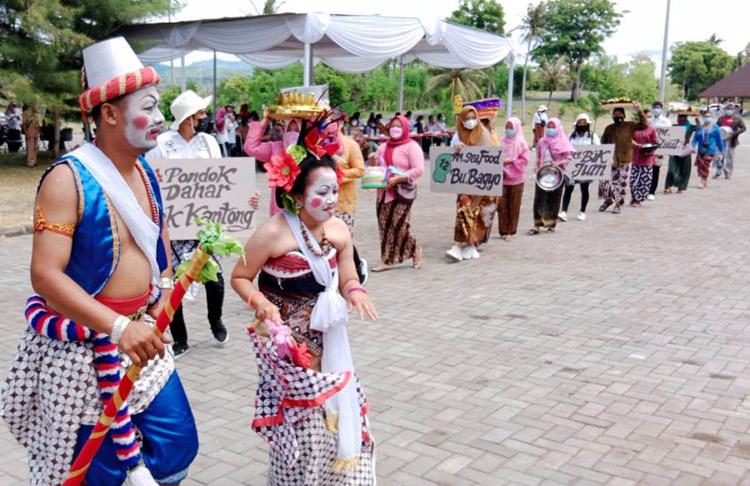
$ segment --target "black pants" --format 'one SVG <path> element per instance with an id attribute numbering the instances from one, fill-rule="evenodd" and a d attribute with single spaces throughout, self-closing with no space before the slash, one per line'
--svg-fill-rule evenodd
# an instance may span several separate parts
<path id="1" fill-rule="evenodd" d="M 650 188 L 649 193 L 651 195 L 655 195 L 655 193 L 658 187 L 660 168 L 660 165 L 654 165 L 652 168 L 652 179 Z"/>
<path id="2" fill-rule="evenodd" d="M 589 192 L 590 180 L 585 182 L 579 182 L 581 193 L 581 207 L 580 212 L 585 213 L 586 209 L 589 199 Z M 562 211 L 567 212 L 571 199 L 574 188 L 576 184 L 566 185 L 564 191 L 562 205 Z"/>
<path id="3" fill-rule="evenodd" d="M 224 281 L 222 273 L 218 273 L 216 282 L 211 281 L 204 283 L 206 293 L 208 316 L 208 320 L 211 325 L 215 324 L 221 321 L 224 296 Z M 182 307 L 181 305 L 175 312 L 170 327 L 174 343 L 187 344 L 188 338 Z"/>

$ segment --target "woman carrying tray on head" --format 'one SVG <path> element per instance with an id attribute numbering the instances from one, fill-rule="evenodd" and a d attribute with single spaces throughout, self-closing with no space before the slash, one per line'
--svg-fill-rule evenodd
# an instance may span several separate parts
<path id="1" fill-rule="evenodd" d="M 562 124 L 558 118 L 550 118 L 545 127 L 545 136 L 540 139 L 537 144 L 537 158 L 536 167 L 537 171 L 547 164 L 557 167 L 564 172 L 571 158 L 574 149 L 563 129 Z M 558 218 L 564 184 L 560 184 L 557 188 L 551 191 L 544 190 L 536 184 L 533 207 L 534 227 L 527 233 L 531 235 L 539 234 L 543 228 L 548 232 L 554 232 Z"/>
<path id="2" fill-rule="evenodd" d="M 270 185 L 274 186 L 278 206 L 284 208 L 283 212 L 271 218 L 254 233 L 246 245 L 246 259 L 238 262 L 232 276 L 232 287 L 255 312 L 256 321 L 250 330 L 260 373 L 253 427 L 271 446 L 268 485 L 375 485 L 374 446 L 366 419 L 368 406 L 354 369 L 346 331 L 350 309 L 356 309 L 360 317 L 378 318 L 365 288 L 360 285 L 355 269 L 351 236 L 346 224 L 334 216 L 338 195 L 340 173 L 330 155 L 336 152 L 335 144 L 324 145 L 325 134 L 314 125 L 308 138 L 302 130 L 306 146 L 294 145 L 267 164 Z M 252 284 L 258 275 L 258 291 Z"/>

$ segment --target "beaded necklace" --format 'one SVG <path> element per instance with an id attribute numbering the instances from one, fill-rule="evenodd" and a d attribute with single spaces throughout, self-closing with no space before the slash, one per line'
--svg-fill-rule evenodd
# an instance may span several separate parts
<path id="1" fill-rule="evenodd" d="M 325 234 L 325 230 L 323 227 L 321 234 L 320 250 L 316 249 L 313 245 L 311 241 L 311 237 L 309 231 L 304 223 L 300 220 L 300 225 L 301 231 L 305 244 L 310 251 L 316 256 L 323 257 L 327 256 L 331 249 L 331 245 Z"/>

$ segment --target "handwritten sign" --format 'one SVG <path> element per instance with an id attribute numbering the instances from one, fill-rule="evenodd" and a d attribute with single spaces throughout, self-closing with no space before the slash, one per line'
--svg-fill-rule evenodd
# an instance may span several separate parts
<path id="1" fill-rule="evenodd" d="M 572 180 L 586 181 L 599 180 L 609 180 L 610 176 L 611 168 L 614 157 L 615 146 L 611 144 L 603 145 L 573 145 L 575 150 L 571 160 L 566 169 L 566 175 Z"/>
<path id="2" fill-rule="evenodd" d="M 681 126 L 673 126 L 671 127 L 656 127 L 657 137 L 659 147 L 655 152 L 656 155 L 680 155 L 682 152 L 685 135 L 685 128 Z"/>
<path id="3" fill-rule="evenodd" d="M 474 195 L 498 195 L 502 194 L 503 176 L 503 170 L 502 149 L 498 147 L 464 147 L 459 153 L 448 147 L 439 147 L 433 146 L 430 150 L 431 172 L 431 192 L 454 193 Z"/>
<path id="4" fill-rule="evenodd" d="M 249 237 L 253 223 L 254 209 L 248 204 L 248 199 L 255 191 L 254 158 L 223 158 L 221 159 L 165 159 L 154 161 L 153 165 L 159 177 L 164 209 L 164 217 L 169 229 L 170 237 L 175 240 L 188 239 L 195 239 L 198 228 L 195 223 L 196 216 L 221 223 L 225 231 L 240 239 Z"/>

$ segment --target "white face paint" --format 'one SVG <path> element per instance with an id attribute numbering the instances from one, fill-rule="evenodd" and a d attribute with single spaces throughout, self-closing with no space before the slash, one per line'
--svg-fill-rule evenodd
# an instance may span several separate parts
<path id="1" fill-rule="evenodd" d="M 339 198 L 339 191 L 336 173 L 330 169 L 319 170 L 314 175 L 318 176 L 307 188 L 305 193 L 304 208 L 307 213 L 315 220 L 322 223 L 333 217 Z"/>
<path id="2" fill-rule="evenodd" d="M 155 86 L 148 86 L 128 96 L 124 104 L 125 137 L 130 145 L 139 149 L 148 150 L 156 146 L 156 139 L 161 132 L 164 121 L 164 117 L 159 109 L 159 95 Z"/>

